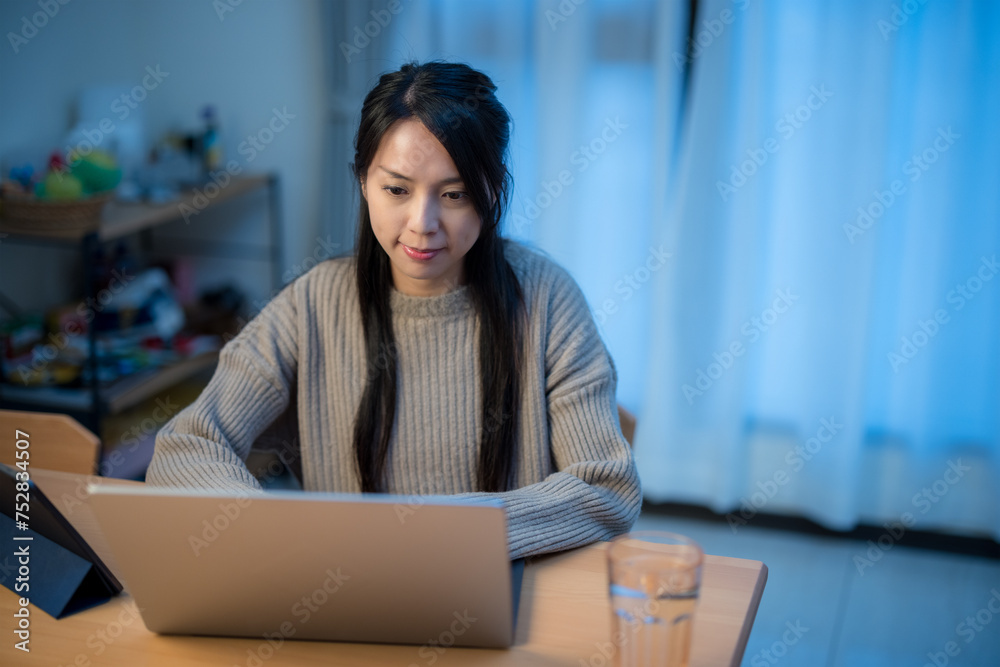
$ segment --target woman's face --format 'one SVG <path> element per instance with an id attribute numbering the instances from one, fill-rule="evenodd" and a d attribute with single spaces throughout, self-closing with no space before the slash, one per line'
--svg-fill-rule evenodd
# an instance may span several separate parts
<path id="1" fill-rule="evenodd" d="M 464 282 L 463 258 L 479 237 L 481 221 L 447 150 L 421 122 L 415 119 L 405 119 L 395 123 L 387 130 L 369 167 L 362 188 L 367 200 L 373 232 L 390 259 L 394 286 L 402 293 L 417 296 L 431 296 L 448 292 Z"/>

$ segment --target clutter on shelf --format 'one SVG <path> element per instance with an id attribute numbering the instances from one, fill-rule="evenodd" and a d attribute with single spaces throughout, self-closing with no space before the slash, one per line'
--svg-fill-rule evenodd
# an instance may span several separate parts
<path id="1" fill-rule="evenodd" d="M 52 308 L 43 314 L 24 314 L 0 323 L 3 379 L 7 383 L 24 386 L 84 386 L 91 382 L 90 347 L 89 335 L 93 329 L 97 358 L 97 381 L 104 385 L 141 371 L 162 367 L 221 347 L 222 337 L 215 333 L 202 333 L 206 328 L 187 326 L 185 311 L 177 299 L 167 271 L 161 267 L 139 269 L 123 243 L 110 255 L 99 253 L 96 259 L 95 281 L 89 296 Z M 227 317 L 227 307 L 212 308 L 210 303 L 199 306 L 199 318 L 205 322 L 213 311 Z M 240 298 L 231 296 L 239 305 Z"/>

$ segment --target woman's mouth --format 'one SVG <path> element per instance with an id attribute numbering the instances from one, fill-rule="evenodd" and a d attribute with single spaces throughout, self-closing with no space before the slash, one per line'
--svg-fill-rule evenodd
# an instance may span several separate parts
<path id="1" fill-rule="evenodd" d="M 401 244 L 407 256 L 414 260 L 423 261 L 427 261 L 432 259 L 444 249 L 442 248 L 435 249 L 431 248 L 422 249 L 414 248 L 404 244 Z"/>

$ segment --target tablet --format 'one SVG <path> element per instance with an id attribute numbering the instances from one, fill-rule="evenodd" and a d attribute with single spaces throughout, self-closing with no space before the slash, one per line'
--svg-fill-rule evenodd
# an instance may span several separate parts
<path id="1" fill-rule="evenodd" d="M 34 482 L 29 479 L 26 483 L 17 479 L 18 470 L 0 462 L 0 509 L 4 540 L 13 549 L 27 547 L 32 555 L 30 559 L 31 571 L 42 577 L 47 566 L 57 567 L 58 558 L 39 537 L 92 564 L 97 582 L 87 581 L 87 593 L 71 600 L 71 604 L 53 615 L 58 616 L 85 608 L 122 592 L 122 585 L 97 554 Z M 54 576 L 30 582 L 34 589 L 18 591 L 15 585 L 17 568 L 11 569 L 5 567 L 0 570 L 0 580 L 5 586 L 42 606 L 42 588 L 48 583 L 55 585 Z M 54 592 L 45 590 L 45 599 Z"/>

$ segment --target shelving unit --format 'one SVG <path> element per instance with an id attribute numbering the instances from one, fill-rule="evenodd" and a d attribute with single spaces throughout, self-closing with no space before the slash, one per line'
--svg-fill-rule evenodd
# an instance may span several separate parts
<path id="1" fill-rule="evenodd" d="M 204 352 L 163 367 L 144 369 L 129 375 L 99 389 L 101 414 L 117 414 L 146 400 L 179 382 L 214 366 L 219 356 L 214 352 Z M 94 412 L 92 389 L 86 388 L 40 387 L 36 388 L 5 384 L 0 386 L 0 397 L 4 407 L 13 409 L 13 405 L 7 404 L 30 405 L 37 409 L 48 408 L 55 410 L 88 413 Z"/>
<path id="2" fill-rule="evenodd" d="M 192 249 L 191 254 L 259 259 L 266 258 L 270 262 L 272 290 L 280 287 L 281 228 L 280 221 L 280 182 L 275 174 L 236 176 L 213 197 L 202 199 L 206 195 L 190 190 L 174 201 L 160 204 L 110 202 L 105 208 L 98 228 L 87 232 L 75 230 L 40 230 L 22 222 L 0 218 L 0 234 L 6 235 L 3 241 L 39 245 L 76 246 L 82 251 L 83 281 L 90 299 L 95 297 L 95 255 L 102 244 L 136 234 L 143 235 L 144 244 L 151 243 L 151 229 L 182 218 L 185 205 L 200 212 L 264 189 L 268 197 L 268 227 L 269 243 L 264 251 L 239 243 L 228 244 L 208 243 Z M 88 327 L 89 345 L 90 385 L 82 388 L 42 387 L 36 388 L 0 383 L 0 408 L 64 412 L 72 415 L 98 434 L 102 416 L 117 414 L 146 400 L 184 380 L 213 367 L 217 361 L 218 352 L 204 352 L 161 367 L 144 369 L 104 385 L 97 381 L 97 339 L 94 326 Z"/>

